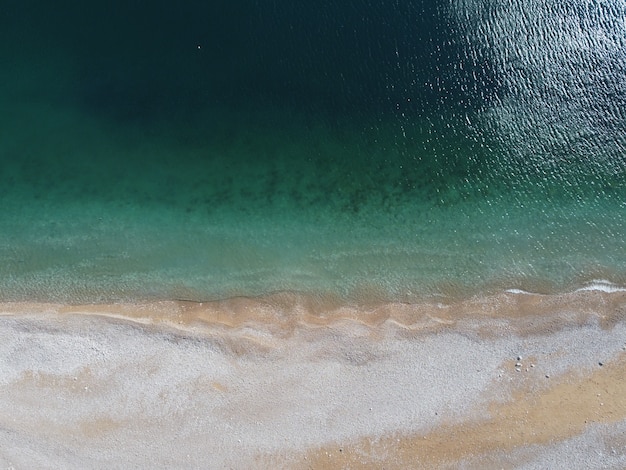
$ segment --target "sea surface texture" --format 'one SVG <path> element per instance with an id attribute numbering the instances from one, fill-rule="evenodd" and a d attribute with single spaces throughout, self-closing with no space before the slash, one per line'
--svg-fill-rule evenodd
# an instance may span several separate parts
<path id="1" fill-rule="evenodd" d="M 0 301 L 96 302 L 173 299 L 199 301 L 291 291 L 349 301 L 413 301 L 486 295 L 512 289 L 551 294 L 599 285 L 608 291 L 626 285 L 626 1 L 618 0 L 303 1 L 299 0 L 129 1 L 5 0 L 0 11 Z"/>

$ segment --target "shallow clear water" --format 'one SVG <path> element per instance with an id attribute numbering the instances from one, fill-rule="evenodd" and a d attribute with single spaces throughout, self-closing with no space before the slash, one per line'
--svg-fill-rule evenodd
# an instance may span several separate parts
<path id="1" fill-rule="evenodd" d="M 408 2 L 371 2 L 358 9 L 325 2 L 313 6 L 291 2 L 187 2 L 184 8 L 163 2 L 146 8 L 131 2 L 87 2 L 79 8 L 63 1 L 50 8 L 12 1 L 1 15 L 0 128 L 0 295 L 4 301 L 23 299 L 80 301 L 149 298 L 205 299 L 291 290 L 348 298 L 412 300 L 434 296 L 465 296 L 515 288 L 547 292 L 567 290 L 599 278 L 626 285 L 626 75 L 625 4 L 621 2 L 492 2 L 468 0 L 454 3 Z"/>

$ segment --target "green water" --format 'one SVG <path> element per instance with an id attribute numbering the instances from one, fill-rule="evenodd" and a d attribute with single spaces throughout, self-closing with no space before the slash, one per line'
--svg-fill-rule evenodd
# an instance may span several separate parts
<path id="1" fill-rule="evenodd" d="M 481 3 L 460 2 L 457 6 L 393 3 L 367 4 L 359 11 L 325 3 L 304 13 L 289 3 L 268 6 L 255 3 L 169 5 L 164 2 L 144 10 L 134 3 L 119 3 L 119 11 L 92 2 L 78 10 L 65 1 L 48 11 L 27 3 L 12 3 L 5 13 L 0 80 L 0 297 L 5 300 L 103 301 L 144 298 L 210 299 L 287 290 L 358 298 L 404 300 L 485 294 L 509 288 L 553 292 L 577 288 L 597 278 L 626 285 L 626 125 L 622 109 L 626 101 L 623 42 L 611 31 L 620 11 L 580 12 L 583 32 L 605 30 L 605 37 L 586 44 L 598 50 L 593 63 L 568 41 L 569 24 L 550 19 L 549 3 L 534 2 L 536 20 L 512 24 Z M 541 52 L 530 44 L 538 25 L 556 32 L 552 52 L 574 47 L 567 60 Z M 523 54 L 512 42 L 489 43 L 521 28 L 530 38 Z"/>

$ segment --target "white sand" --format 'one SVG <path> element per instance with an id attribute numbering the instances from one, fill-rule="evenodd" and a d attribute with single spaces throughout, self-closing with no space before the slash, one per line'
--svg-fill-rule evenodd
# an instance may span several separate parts
<path id="1" fill-rule="evenodd" d="M 391 445 L 373 446 L 368 455 L 354 443 L 367 439 L 372 442 L 395 435 L 414 438 L 453 424 L 478 423 L 489 418 L 493 404 L 505 404 L 520 392 L 539 395 L 554 384 L 579 379 L 621 360 L 626 339 L 626 295 L 622 293 L 574 293 L 587 302 L 579 312 L 568 311 L 572 302 L 554 301 L 553 313 L 536 317 L 518 305 L 519 315 L 510 315 L 516 296 L 509 293 L 494 305 L 493 300 L 466 304 L 456 320 L 446 308 L 401 306 L 403 322 L 393 314 L 382 317 L 372 310 L 356 315 L 354 310 L 326 318 L 315 311 L 318 321 L 299 321 L 286 327 L 282 320 L 258 322 L 257 313 L 267 313 L 267 305 L 253 301 L 242 310 L 211 306 L 212 322 L 178 304 L 159 305 L 71 307 L 6 304 L 0 306 L 0 395 L 0 468 L 272 468 L 305 468 L 312 454 L 357 446 L 362 463 L 385 463 L 386 467 L 402 467 Z M 525 468 L 554 467 L 554 461 L 581 468 L 600 462 L 616 468 L 626 466 L 623 448 L 608 441 L 624 437 L 626 409 L 615 411 L 617 420 L 605 420 L 578 432 L 561 432 L 550 445 L 523 440 L 507 452 L 489 451 L 454 459 L 470 469 L 492 461 Z M 445 456 L 422 462 L 416 453 L 414 466 L 447 465 Z"/>

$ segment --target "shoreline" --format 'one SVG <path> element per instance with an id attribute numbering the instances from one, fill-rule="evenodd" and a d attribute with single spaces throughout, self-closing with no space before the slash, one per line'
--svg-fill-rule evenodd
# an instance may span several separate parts
<path id="1" fill-rule="evenodd" d="M 279 292 L 253 297 L 240 296 L 205 302 L 181 299 L 165 300 L 145 300 L 99 303 L 75 303 L 12 301 L 0 301 L 0 316 L 40 313 L 61 315 L 92 315 L 127 321 L 133 323 L 200 332 L 218 328 L 231 328 L 250 327 L 269 332 L 292 331 L 298 328 L 332 327 L 344 323 L 350 323 L 371 329 L 384 328 L 430 333 L 446 330 L 461 330 L 474 320 L 482 322 L 506 322 L 510 331 L 520 335 L 536 333 L 547 324 L 578 325 L 595 318 L 604 329 L 622 320 L 625 314 L 621 308 L 626 302 L 626 289 L 606 282 L 559 294 L 540 294 L 510 288 L 496 295 L 478 296 L 438 303 L 431 299 L 416 303 L 370 300 L 359 303 L 347 302 L 339 298 L 308 295 L 296 292 Z M 502 333 L 494 330 L 493 335 Z"/>
<path id="2" fill-rule="evenodd" d="M 109 468 L 124 463 L 136 468 L 160 466 L 256 468 L 407 468 L 482 468 L 486 467 L 543 468 L 563 461 L 575 466 L 626 465 L 626 383 L 626 291 L 588 290 L 552 296 L 514 292 L 444 304 L 376 303 L 353 305 L 288 293 L 203 303 L 181 301 L 75 305 L 16 302 L 0 303 L 0 404 L 0 464 L 9 467 Z"/>

